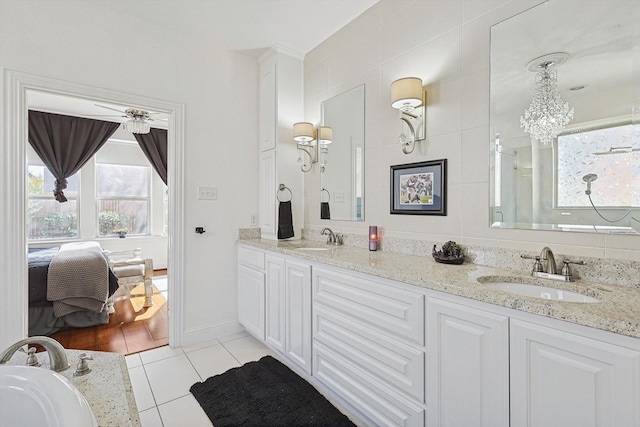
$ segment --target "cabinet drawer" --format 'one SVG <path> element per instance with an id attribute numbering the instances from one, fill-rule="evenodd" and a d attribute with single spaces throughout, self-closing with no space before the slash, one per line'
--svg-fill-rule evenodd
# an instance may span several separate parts
<path id="1" fill-rule="evenodd" d="M 420 345 L 424 345 L 424 298 L 421 294 L 393 287 L 373 280 L 369 280 L 315 267 L 313 275 L 314 304 L 330 308 L 358 321 L 367 326 L 395 337 L 403 338 Z"/>
<path id="2" fill-rule="evenodd" d="M 238 250 L 238 264 L 246 266 L 258 270 L 263 271 L 265 267 L 265 256 L 264 252 L 258 250 L 250 249 L 239 245 Z"/>
<path id="3" fill-rule="evenodd" d="M 367 425 L 376 426 L 400 426 L 405 427 L 424 426 L 424 408 L 409 401 L 392 392 L 385 386 L 372 379 L 368 375 L 325 348 L 320 343 L 314 346 L 313 361 L 313 375 L 329 387 L 361 413 L 363 420 Z"/>
<path id="4" fill-rule="evenodd" d="M 314 344 L 319 343 L 341 357 L 359 366 L 370 375 L 400 390 L 420 402 L 424 402 L 424 352 L 367 328 L 361 326 L 355 322 L 317 306 L 314 312 Z"/>

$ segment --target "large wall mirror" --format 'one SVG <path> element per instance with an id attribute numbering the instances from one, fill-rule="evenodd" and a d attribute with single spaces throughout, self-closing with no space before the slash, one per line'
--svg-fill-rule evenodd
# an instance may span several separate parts
<path id="1" fill-rule="evenodd" d="M 324 101 L 321 106 L 323 125 L 332 128 L 332 143 L 320 146 L 319 159 L 321 175 L 321 219 L 364 221 L 364 170 L 365 88 L 364 84 Z"/>
<path id="2" fill-rule="evenodd" d="M 490 218 L 492 227 L 508 228 L 640 234 L 640 1 L 624 0 L 593 1 L 575 0 L 550 0 L 540 5 L 493 26 L 491 30 L 490 148 L 491 156 Z"/>

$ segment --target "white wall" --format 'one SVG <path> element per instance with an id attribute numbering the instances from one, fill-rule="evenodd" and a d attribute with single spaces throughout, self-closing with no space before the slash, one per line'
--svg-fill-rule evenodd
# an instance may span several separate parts
<path id="1" fill-rule="evenodd" d="M 2 0 L 0 4 L 0 67 L 185 104 L 185 227 L 187 231 L 184 241 L 184 323 L 185 343 L 212 335 L 237 321 L 235 243 L 238 228 L 249 226 L 251 213 L 258 213 L 258 198 L 245 196 L 258 193 L 258 167 L 257 102 L 247 104 L 246 100 L 257 100 L 258 67 L 254 58 L 223 49 L 214 41 L 177 33 L 87 2 L 77 1 L 22 1 Z M 218 201 L 200 201 L 196 199 L 197 185 L 218 187 Z M 193 232 L 195 226 L 203 226 L 207 231 L 203 236 Z M 0 300 L 0 310 L 15 303 Z M 1 287 L 8 285 L 0 272 Z M 0 171 L 1 179 L 6 179 L 5 171 Z"/>
<path id="2" fill-rule="evenodd" d="M 640 236 L 630 236 L 495 229 L 489 228 L 489 96 L 490 26 L 538 4 L 542 0 L 420 0 L 416 1 L 382 0 L 305 56 L 305 120 L 318 123 L 320 116 L 320 102 L 361 84 L 366 83 L 365 223 L 338 221 L 319 221 L 320 184 L 318 168 L 305 175 L 305 227 L 314 228 L 329 225 L 333 230 L 365 234 L 367 225 L 380 225 L 383 229 L 383 235 L 424 240 L 440 244 L 451 239 L 463 244 L 535 251 L 549 244 L 556 253 L 605 258 L 640 260 Z M 389 214 L 389 166 L 441 158 L 448 158 L 448 215 L 440 217 Z M 390 107 L 390 84 L 395 79 L 410 76 L 421 77 L 428 91 L 427 112 L 427 140 L 419 143 L 412 155 L 404 155 L 398 142 L 400 127 L 397 111 Z"/>

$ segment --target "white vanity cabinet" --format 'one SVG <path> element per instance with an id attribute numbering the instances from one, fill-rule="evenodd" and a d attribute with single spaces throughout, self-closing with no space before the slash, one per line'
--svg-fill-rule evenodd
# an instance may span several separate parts
<path id="1" fill-rule="evenodd" d="M 265 255 L 263 251 L 256 250 L 240 246 L 238 249 L 238 320 L 240 324 L 244 326 L 247 331 L 260 340 L 264 341 L 265 337 L 265 280 L 264 265 Z"/>
<path id="2" fill-rule="evenodd" d="M 497 427 L 509 427 L 509 317 L 432 297 L 428 297 L 426 309 L 427 341 L 427 425 L 434 426 Z"/>
<path id="3" fill-rule="evenodd" d="M 275 252 L 239 246 L 239 314 L 246 329 L 281 355 L 281 359 L 324 393 L 338 402 L 364 426 L 499 427 L 640 427 L 640 340 L 620 335 L 429 289 Z"/>
<path id="4" fill-rule="evenodd" d="M 313 375 L 359 412 L 359 416 L 367 425 L 424 426 L 424 298 L 422 294 L 391 286 L 380 280 L 360 275 L 346 274 L 340 271 L 313 266 Z"/>
<path id="5" fill-rule="evenodd" d="M 640 426 L 640 349 L 622 346 L 526 321 L 512 319 L 510 327 L 511 351 L 511 427 L 529 427 L 546 426 L 579 427 Z"/>

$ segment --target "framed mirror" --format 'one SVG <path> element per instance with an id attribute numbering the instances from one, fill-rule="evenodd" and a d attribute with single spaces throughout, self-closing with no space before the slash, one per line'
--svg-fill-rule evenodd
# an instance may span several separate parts
<path id="1" fill-rule="evenodd" d="M 322 125 L 332 128 L 332 143 L 319 145 L 319 159 L 321 179 L 321 219 L 360 221 L 364 221 L 364 157 L 365 137 L 364 133 L 365 125 L 365 85 L 363 84 L 327 100 L 321 103 Z"/>
<path id="2" fill-rule="evenodd" d="M 491 158 L 490 197 L 490 219 L 492 227 L 611 233 L 640 234 L 640 2 L 624 0 L 596 1 L 568 0 L 550 0 L 491 27 L 490 149 Z"/>

